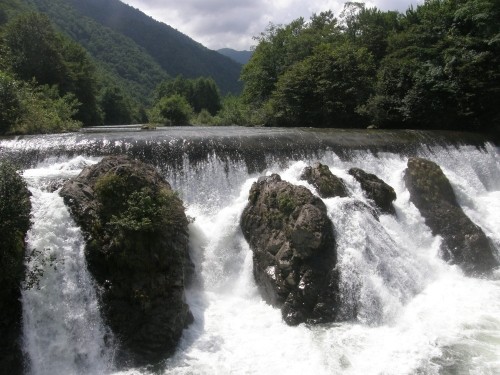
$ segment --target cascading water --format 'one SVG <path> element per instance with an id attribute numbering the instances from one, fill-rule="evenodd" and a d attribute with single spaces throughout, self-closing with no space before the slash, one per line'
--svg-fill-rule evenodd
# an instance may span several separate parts
<path id="1" fill-rule="evenodd" d="M 49 158 L 38 149 L 33 167 L 23 174 L 30 184 L 34 203 L 34 224 L 29 236 L 30 249 L 50 248 L 55 254 L 56 271 L 49 265 L 40 281 L 40 288 L 27 291 L 23 294 L 25 350 L 32 364 L 30 374 L 148 374 L 144 368 L 118 372 L 112 369 L 112 344 L 98 314 L 96 294 L 85 268 L 82 238 L 57 194 L 45 191 L 52 182 L 75 175 L 83 165 L 96 162 L 98 157 L 107 153 L 124 152 L 153 161 L 184 200 L 188 215 L 196 219 L 190 226 L 190 250 L 196 269 L 196 278 L 185 294 L 196 321 L 185 330 L 177 351 L 160 372 L 167 374 L 431 374 L 500 374 L 500 270 L 488 278 L 466 278 L 458 267 L 446 264 L 438 256 L 441 237 L 434 237 L 410 199 L 403 180 L 408 154 L 397 150 L 365 151 L 357 149 L 339 151 L 329 145 L 316 152 L 308 152 L 289 143 L 285 146 L 274 139 L 261 141 L 274 144 L 281 151 L 261 153 L 258 166 L 250 163 L 244 154 L 219 156 L 229 148 L 228 143 L 214 141 L 202 158 L 197 156 L 195 164 L 189 148 L 179 157 L 173 150 L 170 158 L 162 157 L 161 142 L 152 142 L 139 153 L 133 143 L 110 138 L 96 147 L 60 151 L 62 146 Z M 346 181 L 350 194 L 349 198 L 332 198 L 324 200 L 335 228 L 342 293 L 341 316 L 358 318 L 325 325 L 289 327 L 283 323 L 280 311 L 263 302 L 252 276 L 252 254 L 239 228 L 239 218 L 246 204 L 251 184 L 262 174 L 279 173 L 284 180 L 314 189 L 299 178 L 302 168 L 319 160 Z M 436 161 L 449 179 L 464 211 L 490 237 L 500 258 L 500 152 L 487 143 L 483 149 L 472 146 L 444 147 L 437 145 L 415 147 L 410 153 Z M 347 172 L 352 167 L 359 167 L 380 177 L 395 189 L 398 199 L 394 202 L 396 217 L 382 214 L 378 222 L 359 201 L 369 204 L 359 185 Z M 167 141 L 172 148 L 191 143 L 187 141 Z"/>
<path id="2" fill-rule="evenodd" d="M 84 254 L 84 242 L 80 229 L 76 226 L 58 193 L 44 190 L 51 177 L 68 178 L 80 169 L 85 161 L 81 157 L 69 162 L 25 171 L 24 176 L 28 182 L 32 197 L 32 217 L 33 223 L 27 238 L 29 259 L 26 265 L 28 273 L 35 278 L 22 295 L 23 305 L 24 349 L 28 357 L 29 374 L 103 374 L 111 370 L 113 345 L 111 336 L 103 324 L 99 312 L 96 293 L 92 279 L 87 270 Z"/>

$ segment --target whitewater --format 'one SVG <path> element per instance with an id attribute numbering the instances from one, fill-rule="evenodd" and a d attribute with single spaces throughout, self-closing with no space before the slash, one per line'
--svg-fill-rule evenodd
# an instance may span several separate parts
<path id="1" fill-rule="evenodd" d="M 62 155 L 43 158 L 22 172 L 32 194 L 33 224 L 27 238 L 28 251 L 47 249 L 51 262 L 45 262 L 40 285 L 23 292 L 23 349 L 30 363 L 29 374 L 288 374 L 343 374 L 370 375 L 463 374 L 492 375 L 500 373 L 500 269 L 487 278 L 466 277 L 458 267 L 443 262 L 439 257 L 440 236 L 434 236 L 409 198 L 403 179 L 408 156 L 403 153 L 354 150 L 346 155 L 327 149 L 316 155 L 291 155 L 285 160 L 265 155 L 265 170 L 254 171 L 241 159 L 222 159 L 214 155 L 193 165 L 185 158 L 174 169 L 166 159 L 158 167 L 184 201 L 187 215 L 195 219 L 190 225 L 190 255 L 196 267 L 196 277 L 186 291 L 186 298 L 195 320 L 184 332 L 176 353 L 160 367 L 119 371 L 113 366 L 114 340 L 99 314 L 98 291 L 86 268 L 83 237 L 58 194 L 60 182 L 77 175 L 86 166 L 99 162 L 100 156 Z M 358 319 L 325 325 L 289 327 L 282 321 L 280 310 L 266 304 L 260 296 L 252 275 L 252 253 L 240 230 L 239 219 L 247 201 L 251 185 L 261 175 L 278 173 L 285 181 L 315 189 L 299 178 L 303 168 L 319 161 L 347 183 L 350 197 L 323 199 L 335 228 L 342 297 L 341 316 L 349 316 L 356 310 Z M 439 164 L 450 181 L 463 211 L 490 237 L 500 260 L 500 150 L 488 142 L 484 147 L 467 146 L 449 147 L 438 146 L 422 147 L 415 153 Z M 393 187 L 397 194 L 396 216 L 381 215 L 378 222 L 369 212 L 353 208 L 357 200 L 369 204 L 358 183 L 347 172 L 353 166 L 375 174 Z M 28 270 L 41 262 L 35 256 L 27 263 Z"/>

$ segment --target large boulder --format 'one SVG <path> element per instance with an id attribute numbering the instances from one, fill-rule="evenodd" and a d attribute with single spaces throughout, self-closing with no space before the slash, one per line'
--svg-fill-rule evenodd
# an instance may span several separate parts
<path id="1" fill-rule="evenodd" d="M 117 360 L 119 366 L 142 365 L 158 362 L 173 352 L 184 328 L 193 320 L 184 296 L 184 287 L 192 267 L 188 252 L 188 223 L 182 202 L 154 168 L 141 162 L 121 156 L 105 157 L 96 165 L 85 168 L 78 177 L 66 182 L 60 193 L 86 238 L 86 257 L 89 269 L 100 288 L 102 301 L 101 306 L 105 320 L 117 339 L 119 344 Z"/>
<path id="2" fill-rule="evenodd" d="M 251 187 L 249 201 L 241 217 L 241 225 L 243 233 L 253 252 L 253 268 L 254 276 L 264 298 L 269 304 L 282 307 L 282 316 L 287 324 L 294 325 L 304 322 L 312 323 L 329 322 L 335 320 L 338 303 L 338 274 L 336 268 L 336 250 L 333 226 L 327 215 L 327 210 L 321 199 L 313 195 L 307 188 L 282 181 L 278 174 L 267 177 L 262 177 Z"/>
<path id="3" fill-rule="evenodd" d="M 361 187 L 369 199 L 373 200 L 376 206 L 384 213 L 391 214 L 395 214 L 395 210 L 392 203 L 397 197 L 393 188 L 375 175 L 366 172 L 359 168 L 352 168 L 347 172 L 351 175 L 360 183 Z"/>
<path id="4" fill-rule="evenodd" d="M 305 181 L 314 186 L 321 198 L 341 197 L 347 197 L 348 195 L 347 189 L 343 180 L 333 174 L 327 166 L 317 162 L 314 166 L 305 168 L 300 178 Z"/>
<path id="5" fill-rule="evenodd" d="M 467 274 L 484 274 L 499 264 L 493 256 L 493 249 L 492 245 L 482 230 L 467 217 L 457 202 L 452 186 L 440 167 L 434 162 L 419 158 L 409 158 L 404 177 L 405 184 L 410 193 L 410 200 L 418 208 L 434 235 L 441 235 L 443 239 L 441 252 L 443 258 L 451 263 L 460 265 Z"/>
<path id="6" fill-rule="evenodd" d="M 21 339 L 21 322 L 22 318 L 21 287 L 24 271 L 25 244 L 24 239 L 30 225 L 30 214 L 31 210 L 30 193 L 24 181 L 10 164 L 0 163 L 0 170 L 0 296 L 0 373 L 11 374 L 23 374 L 23 357 L 20 345 Z"/>

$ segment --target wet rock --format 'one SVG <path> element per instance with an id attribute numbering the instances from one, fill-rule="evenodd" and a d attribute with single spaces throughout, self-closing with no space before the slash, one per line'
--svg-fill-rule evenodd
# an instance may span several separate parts
<path id="1" fill-rule="evenodd" d="M 188 221 L 181 201 L 153 167 L 122 156 L 105 157 L 100 163 L 84 169 L 78 177 L 66 182 L 60 193 L 86 238 L 86 257 L 89 269 L 100 287 L 103 316 L 119 342 L 117 359 L 119 366 L 140 365 L 155 363 L 163 359 L 174 350 L 183 330 L 193 319 L 184 297 L 184 287 L 193 267 L 188 255 Z"/>
<path id="2" fill-rule="evenodd" d="M 295 325 L 303 322 L 316 323 L 333 321 L 336 315 L 338 302 L 338 276 L 336 267 L 336 250 L 333 226 L 327 215 L 326 208 L 322 200 L 312 194 L 307 188 L 282 181 L 278 174 L 267 177 L 262 177 L 251 187 L 249 201 L 241 217 L 241 225 L 244 235 L 254 253 L 253 270 L 256 281 L 264 298 L 268 303 L 281 307 L 283 318 L 288 325 Z"/>
<path id="3" fill-rule="evenodd" d="M 404 177 L 405 184 L 410 193 L 410 200 L 418 208 L 434 235 L 439 235 L 443 237 L 441 253 L 443 258 L 451 263 L 460 265 L 467 274 L 483 274 L 499 264 L 493 256 L 494 250 L 491 243 L 482 230 L 467 217 L 457 202 L 452 186 L 440 167 L 434 162 L 419 158 L 409 158 Z"/>
<path id="4" fill-rule="evenodd" d="M 313 167 L 306 167 L 301 175 L 301 179 L 306 181 L 315 187 L 318 193 L 322 198 L 341 197 L 347 197 L 348 193 L 344 181 L 340 178 L 332 174 L 329 167 L 320 163 L 316 163 Z"/>
<path id="5" fill-rule="evenodd" d="M 25 244 L 24 239 L 30 226 L 30 214 L 31 210 L 30 193 L 24 181 L 10 164 L 0 162 L 0 292 L 0 373 L 11 374 L 23 374 L 23 359 L 21 347 L 21 324 L 22 316 L 21 289 L 24 273 Z"/>
<path id="6" fill-rule="evenodd" d="M 347 172 L 351 175 L 360 183 L 361 187 L 369 199 L 373 200 L 376 206 L 384 213 L 395 214 L 395 210 L 392 203 L 397 197 L 393 188 L 375 175 L 366 172 L 359 168 L 352 168 Z"/>

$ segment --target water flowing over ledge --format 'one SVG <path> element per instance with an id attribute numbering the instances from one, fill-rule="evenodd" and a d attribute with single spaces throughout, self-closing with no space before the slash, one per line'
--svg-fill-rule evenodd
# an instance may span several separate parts
<path id="1" fill-rule="evenodd" d="M 266 159 L 287 160 L 294 158 L 318 156 L 327 151 L 332 151 L 341 156 L 347 157 L 352 151 L 361 150 L 373 152 L 390 152 L 410 154 L 422 147 L 470 145 L 481 147 L 490 139 L 486 136 L 472 133 L 400 130 L 377 130 L 293 128 L 195 127 L 172 127 L 151 131 L 141 131 L 119 128 L 112 132 L 112 127 L 104 127 L 102 132 L 77 133 L 40 136 L 42 135 L 0 138 L 0 157 L 12 158 L 18 163 L 26 167 L 31 166 L 49 157 L 86 155 L 91 156 L 100 156 L 116 154 L 127 154 L 154 164 L 161 168 L 183 168 L 186 158 L 192 166 L 204 161 L 214 156 L 222 160 L 243 161 L 246 165 L 249 172 L 262 171 L 267 167 Z"/>
<path id="2" fill-rule="evenodd" d="M 146 368 L 117 373 L 109 363 L 113 356 L 113 348 L 95 310 L 96 297 L 88 288 L 91 283 L 81 271 L 81 244 L 77 234 L 66 240 L 66 233 L 79 231 L 65 217 L 58 197 L 47 192 L 47 187 L 77 174 L 85 166 L 97 162 L 102 156 L 115 153 L 126 153 L 149 162 L 159 168 L 186 204 L 188 215 L 196 219 L 190 226 L 190 252 L 196 267 L 197 279 L 187 291 L 187 300 L 196 321 L 185 331 L 176 354 L 165 362 L 160 374 L 369 374 L 495 374 L 500 372 L 500 271 L 485 279 L 465 277 L 458 267 L 446 264 L 437 256 L 441 238 L 433 235 L 409 197 L 402 177 L 409 155 L 427 158 L 439 164 L 450 181 L 462 209 L 491 238 L 500 259 L 500 151 L 483 136 L 465 134 L 403 131 L 337 131 L 305 129 L 174 128 L 163 131 L 74 134 L 1 139 L 0 156 L 18 161 L 25 167 L 24 176 L 30 184 L 36 207 L 33 232 L 29 239 L 31 247 L 39 247 L 37 237 L 66 261 L 57 274 L 49 270 L 42 286 L 56 280 L 68 280 L 67 288 L 75 294 L 54 293 L 52 305 L 61 305 L 74 323 L 68 324 L 51 309 L 44 309 L 40 318 L 25 320 L 25 337 L 54 337 L 67 352 L 63 354 L 39 340 L 26 341 L 25 350 L 33 366 L 32 374 L 136 374 L 149 374 Z M 319 160 L 346 182 L 350 197 L 323 199 L 336 232 L 344 314 L 357 311 L 357 320 L 310 327 L 303 325 L 288 327 L 282 321 L 280 311 L 263 302 L 252 275 L 252 254 L 241 233 L 239 222 L 252 183 L 262 174 L 279 173 L 284 180 L 314 189 L 299 177 L 303 168 Z M 346 172 L 353 167 L 359 167 L 378 176 L 392 186 L 397 193 L 396 216 L 381 215 L 379 222 L 366 212 L 350 209 L 355 201 L 370 204 L 356 180 Z M 25 303 L 25 314 L 31 313 L 30 306 L 44 305 L 46 288 L 40 292 L 34 292 Z M 79 329 L 91 315 L 94 329 L 84 336 Z M 80 301 L 78 295 L 89 308 L 74 305 Z"/>

